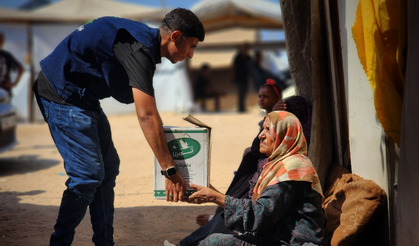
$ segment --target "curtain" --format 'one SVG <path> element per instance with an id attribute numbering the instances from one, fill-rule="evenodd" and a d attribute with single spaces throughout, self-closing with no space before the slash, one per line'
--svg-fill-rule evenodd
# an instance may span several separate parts
<path id="1" fill-rule="evenodd" d="M 406 14 L 404 6 L 404 0 L 360 0 L 357 7 L 356 20 L 352 28 L 353 37 L 356 44 L 359 58 L 372 88 L 374 97 L 374 103 L 378 119 L 381 123 L 386 134 L 400 147 L 400 131 L 402 115 L 405 62 L 405 50 L 406 46 L 405 33 L 405 18 Z"/>

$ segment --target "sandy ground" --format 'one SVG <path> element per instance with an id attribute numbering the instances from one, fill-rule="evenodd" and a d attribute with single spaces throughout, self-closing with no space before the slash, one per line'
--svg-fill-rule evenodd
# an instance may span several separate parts
<path id="1" fill-rule="evenodd" d="M 66 177 L 63 167 L 63 162 L 50 136 L 46 123 L 19 124 L 17 130 L 18 146 L 0 155 L 0 245 L 6 246 L 13 245 L 31 246 L 48 245 L 58 211 L 62 192 L 65 188 Z M 114 142 L 119 153 L 121 161 L 120 174 L 117 179 L 115 206 L 114 238 L 117 245 L 162 245 L 165 239 L 175 243 L 199 227 L 195 224 L 195 215 L 202 212 L 212 213 L 215 209 L 215 205 L 193 205 L 181 202 L 173 203 L 153 199 L 153 155 L 145 139 L 134 114 L 109 116 L 113 134 Z M 239 165 L 244 148 L 249 146 L 258 130 L 257 123 L 263 118 L 259 108 L 255 104 L 246 114 L 238 114 L 232 111 L 226 111 L 219 113 L 193 114 L 200 120 L 213 127 L 212 138 L 211 183 L 221 191 L 225 191 L 233 177 L 233 173 Z M 89 213 L 77 228 L 73 245 L 94 245 L 91 241 L 92 232 Z M 187 115 L 171 113 L 161 113 L 165 125 L 193 126 L 182 119 Z"/>

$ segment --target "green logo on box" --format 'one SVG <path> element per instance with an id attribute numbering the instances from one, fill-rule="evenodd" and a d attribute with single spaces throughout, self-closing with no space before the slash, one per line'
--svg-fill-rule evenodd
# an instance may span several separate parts
<path id="1" fill-rule="evenodd" d="M 180 139 L 175 139 L 169 142 L 168 144 L 169 150 L 171 153 L 173 159 L 175 160 L 179 160 L 188 159 L 194 156 L 200 152 L 201 146 L 199 142 L 193 139 L 189 138 L 178 138 Z"/>

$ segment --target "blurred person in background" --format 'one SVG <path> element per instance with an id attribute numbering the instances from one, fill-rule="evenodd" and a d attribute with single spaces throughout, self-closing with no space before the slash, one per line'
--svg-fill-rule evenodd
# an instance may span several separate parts
<path id="1" fill-rule="evenodd" d="M 248 91 L 248 87 L 249 81 L 251 74 L 251 58 L 249 54 L 250 45 L 247 43 L 245 43 L 240 50 L 236 55 L 233 60 L 232 73 L 232 82 L 236 84 L 237 88 L 238 96 L 238 112 L 246 112 L 246 95 Z"/>
<path id="2" fill-rule="evenodd" d="M 8 92 L 10 96 L 12 95 L 11 91 L 13 87 L 17 85 L 24 71 L 24 68 L 18 60 L 9 52 L 3 49 L 4 44 L 5 42 L 5 38 L 4 34 L 0 32 L 0 87 Z M 13 71 L 16 71 L 17 73 L 13 81 L 11 75 Z"/>
<path id="3" fill-rule="evenodd" d="M 215 88 L 211 82 L 210 78 L 211 72 L 211 68 L 208 63 L 207 65 L 206 63 L 201 66 L 200 73 L 196 81 L 194 86 L 194 90 L 195 100 L 200 100 L 201 108 L 202 112 L 207 110 L 206 105 L 206 99 L 214 98 L 214 111 L 219 112 L 220 110 L 220 97 L 224 94 Z"/>

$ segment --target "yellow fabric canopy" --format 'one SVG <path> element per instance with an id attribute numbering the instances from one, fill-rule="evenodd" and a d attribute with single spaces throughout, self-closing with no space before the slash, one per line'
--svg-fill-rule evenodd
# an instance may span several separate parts
<path id="1" fill-rule="evenodd" d="M 359 0 L 356 15 L 356 19 L 352 28 L 352 32 L 356 45 L 360 61 L 367 76 L 373 91 L 375 108 L 377 113 L 377 117 L 381 123 L 384 129 L 386 134 L 390 137 L 400 146 L 400 134 L 402 113 L 406 51 L 406 13 L 405 0 Z"/>

